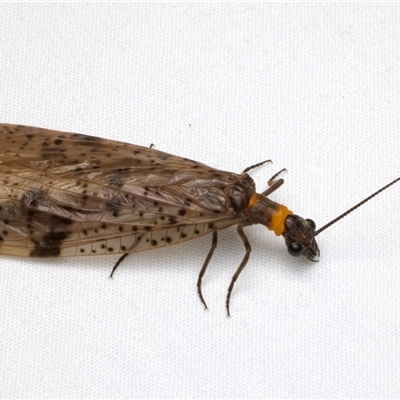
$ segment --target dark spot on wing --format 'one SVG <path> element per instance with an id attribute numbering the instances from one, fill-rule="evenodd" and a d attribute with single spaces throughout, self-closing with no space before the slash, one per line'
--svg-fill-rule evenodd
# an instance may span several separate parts
<path id="1" fill-rule="evenodd" d="M 126 181 L 130 179 L 131 175 L 130 171 L 125 169 L 118 169 L 117 171 L 109 175 L 107 179 L 109 183 L 112 187 L 119 188 L 120 188 L 124 185 Z"/>
<path id="2" fill-rule="evenodd" d="M 63 232 L 50 232 L 44 236 L 41 240 L 33 240 L 34 245 L 34 249 L 30 252 L 30 256 L 35 257 L 49 257 L 58 256 L 60 253 L 60 249 L 63 242 L 68 237 L 70 233 L 67 231 Z"/>
<path id="3" fill-rule="evenodd" d="M 25 192 L 21 197 L 21 200 L 27 207 L 36 208 L 40 205 L 40 203 L 44 201 L 46 194 L 46 192 L 41 189 L 37 188 L 39 189 L 34 189 L 30 191 Z"/>

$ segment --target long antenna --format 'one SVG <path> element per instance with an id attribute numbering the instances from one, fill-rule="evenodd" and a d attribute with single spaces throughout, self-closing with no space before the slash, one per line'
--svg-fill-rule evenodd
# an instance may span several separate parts
<path id="1" fill-rule="evenodd" d="M 334 224 L 338 221 L 343 218 L 368 201 L 400 180 L 400 177 L 390 183 L 380 189 L 365 199 L 348 210 L 331 221 L 325 225 L 321 228 L 314 232 L 314 236 L 316 236 L 329 227 Z"/>

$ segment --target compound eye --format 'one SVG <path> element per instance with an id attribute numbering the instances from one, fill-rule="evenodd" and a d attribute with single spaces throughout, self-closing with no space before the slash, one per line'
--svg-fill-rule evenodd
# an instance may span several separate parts
<path id="1" fill-rule="evenodd" d="M 303 247 L 300 245 L 296 243 L 290 243 L 288 247 L 288 251 L 291 256 L 296 257 L 301 256 L 303 252 Z"/>
<path id="2" fill-rule="evenodd" d="M 314 232 L 316 229 L 316 225 L 314 221 L 310 219 L 306 219 L 307 222 Z"/>

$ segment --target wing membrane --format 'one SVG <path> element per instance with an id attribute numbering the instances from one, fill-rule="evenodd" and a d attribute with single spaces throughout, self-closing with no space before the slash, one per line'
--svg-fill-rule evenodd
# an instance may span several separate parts
<path id="1" fill-rule="evenodd" d="M 201 163 L 140 146 L 77 134 L 60 132 L 36 128 L 2 124 L 0 128 L 1 145 L 0 153 L 0 253 L 23 255 L 53 255 L 100 254 L 102 246 L 115 252 L 133 251 L 150 248 L 152 243 L 167 245 L 234 224 L 235 220 L 224 191 L 228 184 L 240 181 L 241 175 L 213 169 Z M 182 230 L 180 234 L 172 234 L 173 228 Z M 137 243 L 148 240 L 149 246 Z M 72 251 L 60 251 L 68 248 Z"/>

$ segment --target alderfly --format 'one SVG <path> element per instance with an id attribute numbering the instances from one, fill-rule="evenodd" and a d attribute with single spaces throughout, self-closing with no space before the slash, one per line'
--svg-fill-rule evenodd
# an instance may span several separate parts
<path id="1" fill-rule="evenodd" d="M 218 231 L 235 225 L 245 248 L 245 254 L 229 285 L 226 304 L 228 314 L 233 286 L 249 259 L 251 246 L 242 228 L 255 224 L 262 224 L 278 236 L 283 236 L 289 253 L 293 256 L 302 255 L 316 262 L 320 252 L 314 237 L 379 193 L 400 180 L 396 179 L 318 230 L 313 221 L 296 215 L 285 206 L 267 198 L 285 182 L 277 173 L 268 182 L 269 188 L 260 194 L 256 193 L 254 182 L 246 172 L 268 161 L 251 166 L 239 174 L 218 170 L 201 163 L 148 148 L 79 134 L 60 132 L 32 127 L 0 124 L 1 143 L 0 156 L 0 254 L 29 257 L 57 257 L 85 255 L 122 254 L 111 272 L 111 277 L 121 261 L 131 252 L 154 249 L 187 241 L 208 234 L 212 234 L 212 244 L 200 272 L 197 283 L 198 293 L 203 304 L 207 308 L 201 289 L 202 279 L 217 245 Z"/>

